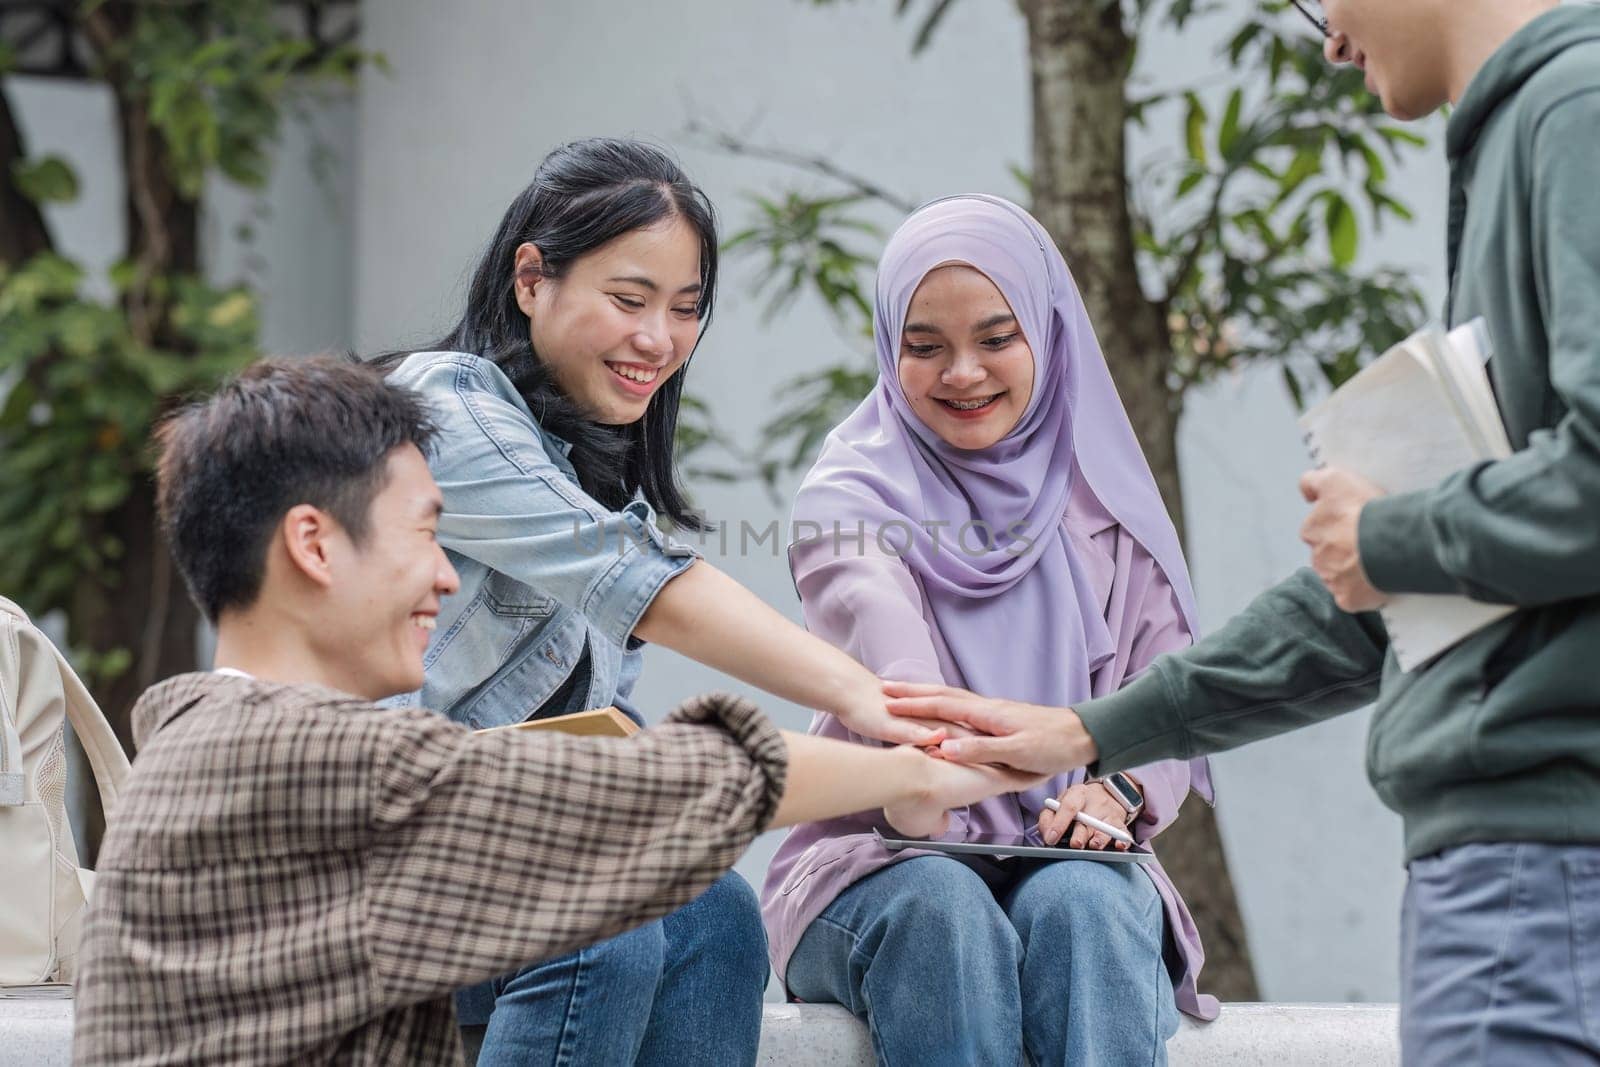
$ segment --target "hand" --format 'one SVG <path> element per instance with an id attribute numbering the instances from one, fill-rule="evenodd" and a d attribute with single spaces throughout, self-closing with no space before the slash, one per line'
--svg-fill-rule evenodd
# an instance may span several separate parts
<path id="1" fill-rule="evenodd" d="M 953 733 L 945 723 L 936 721 L 918 721 L 914 718 L 896 718 L 889 713 L 887 700 L 880 681 L 869 673 L 865 672 L 866 684 L 845 696 L 836 706 L 821 709 L 832 713 L 851 731 L 863 737 L 898 744 L 914 745 L 925 748 L 935 748 Z"/>
<path id="2" fill-rule="evenodd" d="M 943 834 L 948 828 L 948 811 L 998 795 L 1032 788 L 1044 780 L 1043 776 L 985 766 L 968 766 L 932 757 L 913 748 L 900 749 L 917 762 L 909 764 L 913 785 L 905 800 L 884 807 L 884 816 L 893 828 L 908 837 L 925 838 Z"/>
<path id="3" fill-rule="evenodd" d="M 1013 701 L 985 698 L 956 687 L 885 681 L 883 688 L 891 715 L 925 721 L 934 720 L 959 724 L 991 736 L 958 737 L 943 741 L 939 750 L 948 759 L 965 763 L 991 763 L 1040 774 L 1063 773 L 1091 763 L 1097 755 L 1093 741 L 1076 714 L 1069 709 L 1042 706 Z"/>
<path id="4" fill-rule="evenodd" d="M 1121 842 L 1113 842 L 1109 836 L 1074 820 L 1074 816 L 1080 811 L 1114 826 L 1125 827 L 1129 823 L 1130 813 L 1116 801 L 1107 787 L 1098 782 L 1073 785 L 1064 790 L 1058 798 L 1061 807 L 1059 811 L 1044 810 L 1040 812 L 1038 825 L 1043 839 L 1049 845 L 1056 845 L 1064 835 L 1068 834 L 1068 848 L 1102 850 L 1113 843 L 1116 850 L 1126 851 L 1129 847 Z"/>
<path id="5" fill-rule="evenodd" d="M 1358 532 L 1361 509 L 1369 501 L 1385 494 L 1378 487 L 1357 475 L 1336 467 L 1307 472 L 1300 480 L 1301 493 L 1313 507 L 1301 527 L 1301 539 L 1311 548 L 1311 565 L 1342 610 L 1353 613 L 1374 610 L 1385 602 L 1387 596 L 1371 584 L 1360 562 Z"/>

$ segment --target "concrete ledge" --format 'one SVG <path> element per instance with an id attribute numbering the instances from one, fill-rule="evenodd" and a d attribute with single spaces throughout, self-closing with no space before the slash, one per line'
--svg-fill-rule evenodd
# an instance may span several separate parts
<path id="1" fill-rule="evenodd" d="M 1204 1025 L 1185 1018 L 1177 1035 L 1168 1044 L 1170 1067 L 1285 1067 L 1399 1067 L 1398 1012 L 1395 1005 L 1241 1003 L 1225 1005 L 1218 1021 Z M 845 1009 L 834 1005 L 768 1004 L 765 1011 L 758 1064 L 765 1067 L 870 1067 L 875 1063 L 866 1027 Z"/>
<path id="2" fill-rule="evenodd" d="M 21 999 L 0 999 L 0 1067 L 70 1067 L 73 1000 L 59 998 L 39 999 L 25 998 Z"/>
<path id="3" fill-rule="evenodd" d="M 1186 1019 L 1168 1047 L 1171 1067 L 1281 1067 L 1398 1067 L 1398 1012 L 1394 1005 L 1300 1004 L 1243 1003 L 1226 1005 L 1219 1021 L 1202 1025 Z M 758 1063 L 766 1067 L 874 1067 L 871 1045 L 866 1027 L 840 1006 L 767 1004 Z M 0 999 L 0 1067 L 69 1067 L 72 1020 L 71 1000 Z"/>

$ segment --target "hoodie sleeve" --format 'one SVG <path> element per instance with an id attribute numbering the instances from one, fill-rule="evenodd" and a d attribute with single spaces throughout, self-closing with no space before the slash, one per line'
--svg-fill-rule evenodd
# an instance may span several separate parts
<path id="1" fill-rule="evenodd" d="M 1537 310 L 1547 334 L 1549 380 L 1566 411 L 1553 427 L 1532 433 L 1525 448 L 1506 459 L 1469 468 L 1432 489 L 1379 498 L 1363 508 L 1358 536 L 1361 560 L 1374 586 L 1391 593 L 1459 593 L 1480 600 L 1529 607 L 1600 595 L 1600 362 L 1600 146 L 1600 88 L 1598 84 L 1568 96 L 1545 113 L 1533 137 L 1531 213 Z"/>

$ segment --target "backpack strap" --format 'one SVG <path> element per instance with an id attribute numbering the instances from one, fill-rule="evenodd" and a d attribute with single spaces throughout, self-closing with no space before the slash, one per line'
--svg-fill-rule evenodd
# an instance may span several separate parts
<path id="1" fill-rule="evenodd" d="M 17 709 L 13 706 L 14 698 L 10 690 L 17 685 L 15 673 L 20 655 L 14 629 L 0 620 L 0 807 L 11 807 L 23 805 L 26 799 L 25 776 L 22 766 L 22 753 Z"/>
<path id="2" fill-rule="evenodd" d="M 53 643 L 46 641 L 55 656 L 65 698 L 66 716 L 88 759 L 96 780 L 103 810 L 109 816 L 118 799 L 121 787 L 129 771 L 129 760 L 100 709 L 69 663 Z M 10 600 L 0 596 L 0 613 L 12 616 L 25 626 L 32 625 L 26 614 Z M 20 743 L 17 753 L 17 765 L 20 779 Z"/>

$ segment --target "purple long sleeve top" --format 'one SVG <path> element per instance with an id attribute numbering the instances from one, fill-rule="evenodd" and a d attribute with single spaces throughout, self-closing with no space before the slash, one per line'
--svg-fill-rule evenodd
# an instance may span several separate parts
<path id="1" fill-rule="evenodd" d="M 915 574 L 900 559 L 878 552 L 869 537 L 861 555 L 837 552 L 827 539 L 797 546 L 790 559 L 808 630 L 845 650 L 884 679 L 964 686 L 965 682 L 940 638 Z M 1084 560 L 1118 651 L 1092 675 L 1092 697 L 1112 693 L 1137 676 L 1155 657 L 1193 642 L 1173 592 L 1151 555 L 1112 518 L 1090 492 L 1078 491 L 1070 497 L 1068 530 L 1080 559 Z M 876 842 L 875 828 L 894 834 L 879 811 L 797 826 L 788 834 L 770 865 L 761 896 L 772 964 L 781 977 L 805 929 L 844 889 L 880 868 L 917 855 L 942 854 L 910 849 L 892 853 Z M 1151 878 L 1163 903 L 1178 962 L 1173 977 L 1177 1008 L 1203 1021 L 1217 1017 L 1217 999 L 1197 991 L 1196 978 L 1205 957 L 1194 921 L 1173 882 L 1157 861 L 1141 868 Z M 1188 762 L 1167 760 L 1129 770 L 1144 788 L 1145 805 L 1130 831 L 1144 849 L 1174 820 L 1192 782 Z M 1039 812 L 1026 807 L 1021 794 L 1007 794 L 953 813 L 945 840 L 961 840 L 974 833 L 1025 834 L 1037 841 Z M 809 732 L 866 744 L 880 744 L 848 731 L 834 716 L 818 713 Z M 1086 777 L 1081 770 L 1051 780 L 1055 795 Z"/>

